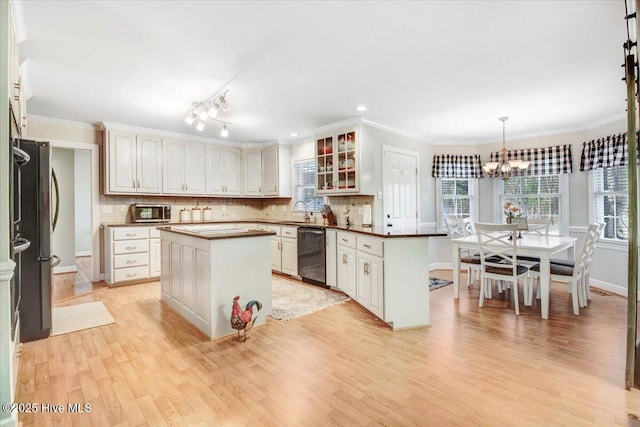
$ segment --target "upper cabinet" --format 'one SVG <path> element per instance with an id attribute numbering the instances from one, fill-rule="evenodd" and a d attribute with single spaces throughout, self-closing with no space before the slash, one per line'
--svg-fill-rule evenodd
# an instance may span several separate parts
<path id="1" fill-rule="evenodd" d="M 106 131 L 106 167 L 107 177 L 105 181 L 105 194 L 136 193 L 159 194 L 162 190 L 162 172 L 161 141 L 159 137 L 147 135 L 137 135 L 133 133 L 112 131 Z"/>
<path id="2" fill-rule="evenodd" d="M 164 139 L 162 144 L 163 160 L 163 194 L 170 194 L 195 195 L 201 195 L 205 193 L 205 146 L 203 143 L 178 141 L 176 140 Z"/>
<path id="3" fill-rule="evenodd" d="M 244 150 L 244 195 L 254 197 L 291 197 L 292 190 L 291 187 L 291 150 L 289 146 L 281 145 L 273 145 L 261 149 L 257 148 L 248 149 Z"/>
<path id="4" fill-rule="evenodd" d="M 208 195 L 223 196 L 240 196 L 242 193 L 242 154 L 240 150 L 228 147 L 213 145 L 206 145 L 205 193 Z"/>
<path id="5" fill-rule="evenodd" d="M 316 194 L 356 194 L 361 193 L 360 181 L 361 169 L 361 164 L 359 155 L 361 142 L 359 127 L 349 128 L 317 135 L 315 139 L 316 165 Z"/>

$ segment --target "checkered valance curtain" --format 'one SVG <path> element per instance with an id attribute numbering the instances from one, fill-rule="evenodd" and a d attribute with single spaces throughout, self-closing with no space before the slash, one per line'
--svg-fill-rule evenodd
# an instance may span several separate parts
<path id="1" fill-rule="evenodd" d="M 481 160 L 479 155 L 454 155 L 442 154 L 440 155 L 434 155 L 432 171 L 432 177 L 437 178 L 478 178 L 482 177 L 482 167 Z"/>
<path id="2" fill-rule="evenodd" d="M 598 139 L 583 143 L 583 148 L 581 157 L 580 170 L 585 171 L 598 168 L 604 168 L 616 166 L 623 166 L 627 165 L 628 149 L 627 133 L 623 133 Z M 637 162 L 640 163 L 640 157 Z"/>
<path id="3" fill-rule="evenodd" d="M 564 173 L 572 173 L 572 156 L 571 145 L 563 145 L 548 147 L 512 150 L 507 152 L 507 160 L 517 160 L 530 161 L 530 165 L 526 170 L 517 170 L 517 175 L 521 176 L 538 175 L 552 175 Z M 500 152 L 491 152 L 490 159 L 491 163 L 500 161 Z"/>

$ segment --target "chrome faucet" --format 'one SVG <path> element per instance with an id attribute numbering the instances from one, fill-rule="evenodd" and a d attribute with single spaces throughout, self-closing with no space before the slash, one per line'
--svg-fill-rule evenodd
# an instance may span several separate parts
<path id="1" fill-rule="evenodd" d="M 310 218 L 308 211 L 307 204 L 302 200 L 298 200 L 294 205 L 293 209 L 295 210 L 297 205 L 301 202 L 304 208 L 304 219 L 306 223 L 309 223 L 311 219 Z"/>

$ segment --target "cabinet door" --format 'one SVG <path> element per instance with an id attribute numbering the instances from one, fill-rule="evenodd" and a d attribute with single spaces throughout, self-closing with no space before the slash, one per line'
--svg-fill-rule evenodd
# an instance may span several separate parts
<path id="1" fill-rule="evenodd" d="M 196 249 L 188 246 L 182 246 L 182 303 L 189 313 L 196 313 L 196 270 Z"/>
<path id="2" fill-rule="evenodd" d="M 357 279 L 356 275 L 357 271 L 356 260 L 356 253 L 355 249 L 349 248 L 338 244 L 337 274 L 338 278 L 338 288 L 356 300 L 357 292 L 356 284 Z"/>
<path id="3" fill-rule="evenodd" d="M 255 196 L 262 195 L 262 150 L 248 150 L 244 152 L 244 194 L 246 195 Z"/>
<path id="4" fill-rule="evenodd" d="M 371 281 L 368 272 L 369 259 L 365 257 L 359 255 L 357 261 L 357 295 L 356 299 L 359 304 L 370 310 L 371 302 Z"/>
<path id="5" fill-rule="evenodd" d="M 204 194 L 205 190 L 205 155 L 204 144 L 200 143 L 184 143 L 184 150 L 185 162 L 184 166 L 185 192 L 187 194 Z"/>
<path id="6" fill-rule="evenodd" d="M 326 285 L 333 287 L 337 287 L 337 238 L 335 230 L 326 230 L 326 236 L 325 240 L 326 244 Z"/>
<path id="7" fill-rule="evenodd" d="M 159 137 L 143 135 L 138 135 L 136 138 L 137 151 L 136 149 L 136 191 L 146 193 L 161 193 L 162 189 L 161 181 L 162 179 L 162 167 L 161 140 Z"/>
<path id="8" fill-rule="evenodd" d="M 224 150 L 222 146 L 208 145 L 206 148 L 206 159 L 205 182 L 205 193 L 212 195 L 224 195 L 224 181 L 225 173 L 223 163 Z"/>
<path id="9" fill-rule="evenodd" d="M 282 267 L 281 244 L 281 237 L 271 237 L 271 266 L 273 271 L 280 272 L 282 271 Z"/>
<path id="10" fill-rule="evenodd" d="M 379 318 L 384 320 L 384 297 L 383 260 L 380 258 L 372 256 L 368 261 L 367 275 L 370 286 L 370 303 L 369 310 Z"/>
<path id="11" fill-rule="evenodd" d="M 170 246 L 170 292 L 171 298 L 175 304 L 181 304 L 182 295 L 181 290 L 182 285 L 181 280 L 180 271 L 182 268 L 182 245 L 171 241 Z"/>
<path id="12" fill-rule="evenodd" d="M 236 196 L 242 194 L 242 156 L 240 150 L 226 149 L 224 152 L 224 159 L 225 189 L 225 195 L 232 195 Z"/>
<path id="13" fill-rule="evenodd" d="M 297 249 L 297 239 L 282 238 L 281 247 L 281 262 L 282 272 L 286 274 L 298 276 Z"/>
<path id="14" fill-rule="evenodd" d="M 184 168 L 184 154 L 182 142 L 169 140 L 163 140 L 162 144 L 163 164 L 163 193 L 172 194 L 185 194 L 185 189 L 184 176 L 183 172 Z"/>
<path id="15" fill-rule="evenodd" d="M 269 147 L 262 150 L 262 186 L 263 194 L 269 196 L 278 196 L 278 184 L 279 180 L 278 169 L 278 146 Z"/>
<path id="16" fill-rule="evenodd" d="M 149 277 L 160 277 L 162 268 L 161 249 L 161 243 L 160 239 L 150 239 L 149 252 Z"/>
<path id="17" fill-rule="evenodd" d="M 171 295 L 171 242 L 164 240 L 166 241 L 161 241 L 162 250 L 161 248 L 161 286 L 162 294 L 169 296 Z"/>
<path id="18" fill-rule="evenodd" d="M 198 249 L 196 251 L 196 283 L 195 287 L 196 295 L 196 301 L 195 312 L 196 316 L 202 320 L 208 325 L 210 324 L 211 314 L 211 301 L 210 292 L 213 285 L 210 272 L 211 266 L 211 260 L 208 252 Z"/>
<path id="19" fill-rule="evenodd" d="M 116 132 L 109 132 L 109 150 L 108 154 L 109 158 L 109 167 L 108 192 L 117 192 L 132 193 L 136 192 L 136 138 L 135 134 Z"/>

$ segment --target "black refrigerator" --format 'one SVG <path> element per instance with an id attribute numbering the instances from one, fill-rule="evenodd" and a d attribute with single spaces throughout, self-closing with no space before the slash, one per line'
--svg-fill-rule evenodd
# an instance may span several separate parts
<path id="1" fill-rule="evenodd" d="M 51 149 L 49 143 L 24 140 L 19 140 L 19 146 L 30 158 L 29 162 L 21 166 L 19 182 L 20 203 L 18 232 L 20 236 L 31 243 L 20 255 L 20 299 L 19 306 L 20 328 L 20 342 L 26 342 L 48 337 L 52 326 L 52 268 L 59 263 L 59 258 L 52 254 L 52 215 L 52 194 L 51 189 L 53 184 L 51 164 Z"/>

